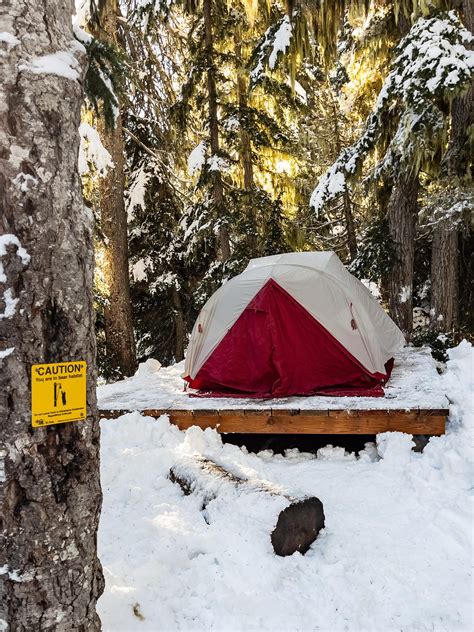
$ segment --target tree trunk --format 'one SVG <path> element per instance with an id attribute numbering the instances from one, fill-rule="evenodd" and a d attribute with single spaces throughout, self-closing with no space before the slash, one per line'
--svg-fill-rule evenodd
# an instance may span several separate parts
<path id="1" fill-rule="evenodd" d="M 253 161 L 252 156 L 251 138 L 246 128 L 246 122 L 244 114 L 248 107 L 247 88 L 247 84 L 242 57 L 241 34 L 240 28 L 236 27 L 234 38 L 234 46 L 236 61 L 238 66 L 237 75 L 237 85 L 239 112 L 240 156 L 243 173 L 243 187 L 247 194 L 246 199 L 247 212 L 249 219 L 249 230 L 247 236 L 247 244 L 250 256 L 257 256 L 257 221 L 255 204 L 252 193 L 254 186 Z"/>
<path id="2" fill-rule="evenodd" d="M 347 236 L 347 244 L 351 261 L 356 259 L 358 251 L 356 234 L 351 202 L 349 194 L 346 189 L 343 195 L 343 202 L 344 218 L 346 226 Z M 333 116 L 336 156 L 335 154 L 335 159 L 339 156 L 342 150 L 342 141 L 338 119 L 338 107 L 331 89 L 328 90 L 331 97 L 331 101 Z"/>
<path id="3" fill-rule="evenodd" d="M 459 232 L 458 223 L 448 218 L 438 222 L 433 233 L 431 268 L 431 328 L 437 331 L 448 331 L 457 324 L 459 308 Z M 454 179 L 465 176 L 471 161 L 471 150 L 469 133 L 474 123 L 474 90 L 472 85 L 465 95 L 458 97 L 453 100 L 451 112 L 451 130 L 448 148 L 442 164 L 441 171 L 443 176 Z M 473 31 L 474 27 L 474 3 L 461 0 L 455 4 L 461 11 L 464 24 L 468 30 Z"/>
<path id="4" fill-rule="evenodd" d="M 180 295 L 177 289 L 173 288 L 172 293 L 173 291 L 172 298 L 175 317 L 175 361 L 179 362 L 184 359 L 185 328 L 184 318 L 182 304 Z"/>
<path id="5" fill-rule="evenodd" d="M 346 225 L 347 235 L 347 243 L 351 260 L 352 262 L 357 256 L 358 250 L 357 243 L 354 219 L 353 217 L 351 201 L 349 194 L 346 190 L 343 195 L 344 216 Z"/>
<path id="6" fill-rule="evenodd" d="M 418 174 L 404 172 L 400 170 L 394 181 L 387 209 L 389 231 L 395 250 L 395 258 L 388 280 L 389 302 L 390 315 L 409 340 L 412 331 L 413 311 L 413 297 L 414 245 L 416 221 L 417 197 L 419 186 Z"/>
<path id="7" fill-rule="evenodd" d="M 2 526 L 0 541 L 0 628 L 15 631 L 51 630 L 88 632 L 101 629 L 95 603 L 103 590 L 103 577 L 96 550 L 97 529 L 101 505 L 99 469 L 99 427 L 97 418 L 94 319 L 92 303 L 93 264 L 92 215 L 83 205 L 78 167 L 80 109 L 83 97 L 80 66 L 68 71 L 69 78 L 55 74 L 36 74 L 28 69 L 28 59 L 68 50 L 84 63 L 84 48 L 73 41 L 72 23 L 73 1 L 51 0 L 47 3 L 13 0 L 0 6 L 0 31 L 8 34 L 0 44 L 0 73 L 2 85 L 0 96 L 0 406 Z M 87 363 L 87 420 L 42 428 L 31 428 L 31 392 L 30 373 L 32 364 L 85 359 Z"/>
<path id="8" fill-rule="evenodd" d="M 201 496 L 203 512 L 211 501 L 219 496 L 228 496 L 230 502 L 235 502 L 235 494 L 251 494 L 255 503 L 264 498 L 267 506 L 270 537 L 276 555 L 285 556 L 298 552 L 304 555 L 325 525 L 325 516 L 322 502 L 315 497 L 289 495 L 285 490 L 262 480 L 242 478 L 209 459 L 202 457 L 182 457 L 179 462 L 171 467 L 169 477 L 171 481 L 177 483 L 186 495 L 193 493 Z M 286 506 L 282 510 L 282 499 Z"/>
<path id="9" fill-rule="evenodd" d="M 449 218 L 439 221 L 433 233 L 431 271 L 431 327 L 437 331 L 449 331 L 457 321 L 458 299 L 458 261 L 459 257 L 458 242 L 458 228 Z"/>
<path id="10" fill-rule="evenodd" d="M 98 119 L 98 129 L 103 145 L 111 155 L 114 165 L 100 181 L 100 207 L 101 227 L 105 244 L 105 258 L 104 275 L 108 291 L 108 302 L 104 309 L 106 348 L 107 357 L 112 367 L 117 368 L 121 375 L 128 376 L 133 375 L 137 369 L 136 349 L 131 308 L 128 249 L 127 216 L 124 201 L 125 180 L 124 173 L 124 146 L 121 113 L 116 117 L 114 130 L 106 129 L 104 119 Z M 95 36 L 112 45 L 117 45 L 117 19 L 118 11 L 117 0 L 105 0 L 100 15 L 100 26 L 95 29 Z"/>
<path id="11" fill-rule="evenodd" d="M 211 156 L 219 156 L 219 140 L 218 119 L 216 82 L 215 75 L 216 71 L 214 63 L 214 48 L 212 26 L 212 0 L 203 0 L 203 10 L 205 33 L 207 68 L 208 106 Z M 220 219 L 224 216 L 224 190 L 222 178 L 220 171 L 216 170 L 212 172 L 212 190 L 217 217 Z M 220 225 L 219 231 L 220 256 L 222 261 L 226 261 L 230 256 L 230 244 L 228 231 L 226 225 Z"/>

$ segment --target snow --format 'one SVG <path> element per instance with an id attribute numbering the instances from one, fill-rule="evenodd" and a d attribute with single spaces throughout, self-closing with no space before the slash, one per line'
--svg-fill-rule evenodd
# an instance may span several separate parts
<path id="1" fill-rule="evenodd" d="M 340 170 L 341 166 L 339 162 L 336 162 L 323 176 L 310 197 L 310 204 L 314 209 L 316 213 L 319 213 L 325 202 L 326 198 L 331 199 L 344 192 L 346 187 L 346 178 L 344 173 Z"/>
<path id="2" fill-rule="evenodd" d="M 98 172 L 100 176 L 104 176 L 109 168 L 113 168 L 114 164 L 110 154 L 103 145 L 96 129 L 86 122 L 82 122 L 79 127 L 80 141 L 79 156 L 78 163 L 79 173 L 82 175 L 89 172 L 89 166 L 93 165 L 94 169 Z"/>
<path id="3" fill-rule="evenodd" d="M 64 77 L 68 79 L 75 80 L 79 79 L 79 63 L 72 51 L 58 51 L 55 53 L 37 57 L 33 57 L 30 61 L 21 63 L 18 67 L 20 71 L 27 71 L 36 74 L 52 74 Z"/>
<path id="4" fill-rule="evenodd" d="M 264 71 L 266 58 L 271 71 L 275 69 L 278 59 L 278 53 L 285 54 L 290 45 L 292 34 L 292 28 L 289 16 L 286 13 L 277 24 L 269 27 L 264 34 L 261 42 L 258 47 L 258 53 L 256 56 L 256 61 L 254 67 L 250 72 L 251 84 L 255 84 L 261 77 Z"/>
<path id="5" fill-rule="evenodd" d="M 150 265 L 150 261 L 147 257 L 139 260 L 132 265 L 132 274 L 134 281 L 139 282 L 146 280 L 147 276 L 147 270 Z"/>
<path id="6" fill-rule="evenodd" d="M 110 94 L 111 107 L 114 118 L 114 122 L 116 120 L 120 113 L 118 105 L 118 100 L 112 82 L 111 77 L 107 75 L 99 68 L 99 74 L 105 86 Z"/>
<path id="7" fill-rule="evenodd" d="M 1 31 L 3 32 L 0 32 L 0 43 L 5 43 L 7 46 L 7 50 L 9 50 L 13 48 L 18 45 L 20 41 L 17 37 L 10 33 L 5 31 Z M 3 54 L 3 51 L 0 51 L 0 55 Z"/>
<path id="8" fill-rule="evenodd" d="M 0 360 L 7 357 L 12 354 L 15 348 L 16 347 L 12 347 L 2 350 L 0 350 Z"/>
<path id="9" fill-rule="evenodd" d="M 377 284 L 377 283 L 374 282 L 367 279 L 360 279 L 363 284 L 371 293 L 376 299 L 380 299 L 381 293 L 380 295 L 380 290 Z"/>
<path id="10" fill-rule="evenodd" d="M 444 125 L 445 115 L 438 105 L 453 97 L 455 91 L 468 86 L 474 70 L 474 52 L 467 47 L 474 37 L 465 29 L 454 11 L 450 11 L 442 17 L 419 18 L 397 47 L 397 55 L 383 84 L 376 101 L 375 108 L 368 118 L 360 138 L 351 146 L 344 149 L 334 163 L 320 179 L 310 198 L 310 204 L 318 214 L 323 206 L 345 191 L 350 178 L 355 175 L 369 153 L 373 151 L 385 130 L 387 117 L 395 111 L 400 111 L 397 129 L 384 154 L 372 170 L 371 178 L 379 177 L 382 172 L 391 170 L 401 156 L 411 156 L 417 143 L 423 150 L 423 141 L 429 147 L 426 136 L 441 132 Z"/>
<path id="11" fill-rule="evenodd" d="M 82 26 L 86 25 L 90 21 L 91 15 L 91 0 L 74 0 L 76 14 L 73 17 L 73 23 Z"/>
<path id="12" fill-rule="evenodd" d="M 292 28 L 289 16 L 285 15 L 283 18 L 280 26 L 276 32 L 274 38 L 272 50 L 269 57 L 269 67 L 272 71 L 275 68 L 279 52 L 284 54 L 290 45 L 292 34 Z"/>
<path id="13" fill-rule="evenodd" d="M 236 116 L 231 116 L 228 118 L 224 119 L 223 124 L 224 128 L 229 131 L 234 131 L 238 130 L 240 126 L 240 122 Z"/>
<path id="14" fill-rule="evenodd" d="M 92 43 L 93 39 L 93 37 L 79 26 L 77 23 L 73 23 L 73 31 L 74 35 L 79 41 L 80 42 L 85 45 Z"/>
<path id="15" fill-rule="evenodd" d="M 156 290 L 160 291 L 166 288 L 174 287 L 176 290 L 180 290 L 180 285 L 179 280 L 177 274 L 170 271 L 168 271 L 156 277 L 151 284 L 150 287 L 151 290 Z"/>
<path id="16" fill-rule="evenodd" d="M 209 171 L 217 171 L 224 172 L 228 169 L 228 165 L 225 159 L 221 157 L 216 155 L 211 155 L 207 162 Z"/>
<path id="17" fill-rule="evenodd" d="M 405 347 L 395 358 L 395 364 L 391 378 L 385 388 L 385 398 L 357 397 L 328 397 L 318 396 L 281 398 L 268 400 L 229 398 L 199 398 L 189 397 L 190 389 L 184 393 L 184 383 L 181 377 L 184 367 L 184 362 L 160 369 L 159 373 L 145 372 L 115 383 L 98 387 L 99 408 L 104 409 L 138 410 L 153 409 L 236 409 L 251 408 L 260 409 L 277 408 L 326 410 L 349 409 L 435 409 L 448 407 L 443 387 L 443 383 L 429 349 L 425 347 L 420 349 Z"/>
<path id="18" fill-rule="evenodd" d="M 7 246 L 12 245 L 16 246 L 17 250 L 16 254 L 21 258 L 23 264 L 26 265 L 30 262 L 30 257 L 26 250 L 22 247 L 20 241 L 15 235 L 11 234 L 0 235 L 0 283 L 6 283 L 7 279 L 1 262 L 1 258 L 7 254 Z"/>
<path id="19" fill-rule="evenodd" d="M 201 170 L 204 165 L 206 161 L 206 145 L 205 141 L 201 141 L 191 152 L 189 155 L 187 163 L 188 169 L 188 174 L 192 175 Z"/>
<path id="20" fill-rule="evenodd" d="M 268 450 L 255 454 L 223 442 L 215 431 L 192 428 L 183 434 L 164 417 L 156 420 L 132 412 L 116 420 L 102 420 L 101 473 L 104 498 L 97 542 L 107 584 L 98 605 L 104 631 L 191 631 L 306 630 L 370 632 L 430 631 L 457 632 L 472 630 L 471 562 L 472 558 L 472 505 L 469 498 L 472 487 L 472 346 L 465 341 L 449 352 L 448 369 L 437 384 L 452 400 L 446 436 L 432 438 L 422 453 L 413 453 L 411 437 L 400 433 L 384 433 L 357 456 L 337 447 L 327 446 L 314 455 L 293 449 L 280 456 Z M 167 478 L 170 467 L 186 458 L 205 456 L 240 477 L 262 479 L 291 492 L 315 495 L 323 502 L 327 525 L 305 556 L 298 554 L 283 558 L 274 555 L 269 541 L 279 497 L 268 498 L 261 494 L 223 490 L 202 509 L 202 496 L 195 493 L 186 496 Z"/>
<path id="21" fill-rule="evenodd" d="M 127 217 L 129 222 L 133 219 L 134 213 L 134 209 L 139 206 L 145 209 L 145 196 L 150 176 L 145 170 L 145 166 L 141 166 L 140 168 L 134 176 L 133 180 L 128 192 Z"/>
<path id="22" fill-rule="evenodd" d="M 25 173 L 21 172 L 11 181 L 20 189 L 21 192 L 26 193 L 31 188 L 37 185 L 39 180 L 30 174 Z"/>
<path id="23" fill-rule="evenodd" d="M 294 80 L 294 90 L 297 95 L 300 99 L 302 103 L 307 104 L 308 102 L 307 93 L 306 91 L 300 83 L 296 80 Z M 291 88 L 292 86 L 291 79 L 289 76 L 287 79 L 287 83 Z"/>
<path id="24" fill-rule="evenodd" d="M 16 310 L 16 306 L 19 299 L 13 297 L 13 292 L 11 288 L 7 288 L 4 292 L 1 300 L 4 302 L 5 306 L 4 312 L 0 314 L 0 320 L 10 318 L 15 314 Z"/>
<path id="25" fill-rule="evenodd" d="M 7 574 L 10 580 L 16 582 L 22 582 L 23 580 L 22 576 L 20 575 L 18 570 L 14 570 L 10 571 L 8 565 L 3 565 L 5 566 L 0 567 L 0 575 L 2 575 Z"/>
<path id="26" fill-rule="evenodd" d="M 406 303 L 409 299 L 411 296 L 411 287 L 407 286 L 403 286 L 399 295 L 399 302 L 402 303 Z"/>

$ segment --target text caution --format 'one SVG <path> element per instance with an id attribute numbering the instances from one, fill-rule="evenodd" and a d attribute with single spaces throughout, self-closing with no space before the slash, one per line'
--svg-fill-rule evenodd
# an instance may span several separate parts
<path id="1" fill-rule="evenodd" d="M 32 427 L 40 427 L 55 424 L 84 420 L 86 416 L 86 361 L 81 361 L 68 362 L 33 365 L 31 369 L 32 397 Z"/>

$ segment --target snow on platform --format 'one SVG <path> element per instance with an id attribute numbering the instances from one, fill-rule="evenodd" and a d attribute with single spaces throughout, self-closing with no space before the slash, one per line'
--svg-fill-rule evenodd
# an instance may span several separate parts
<path id="1" fill-rule="evenodd" d="M 136 374 L 130 378 L 98 388 L 98 402 L 100 410 L 144 410 L 151 409 L 196 410 L 289 409 L 312 410 L 426 410 L 447 409 L 448 401 L 444 392 L 442 379 L 437 370 L 429 348 L 416 348 L 409 346 L 396 355 L 394 368 L 390 380 L 385 388 L 385 397 L 380 398 L 362 397 L 339 397 L 317 396 L 278 398 L 272 399 L 226 398 L 204 398 L 190 397 L 191 389 L 184 393 L 184 383 L 181 377 L 184 367 L 184 362 L 156 370 L 157 363 L 151 361 L 141 364 Z"/>

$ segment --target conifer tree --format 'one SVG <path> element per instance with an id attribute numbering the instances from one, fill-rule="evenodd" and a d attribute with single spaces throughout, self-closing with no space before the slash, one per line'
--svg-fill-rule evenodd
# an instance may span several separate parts
<path id="1" fill-rule="evenodd" d="M 106 355 L 110 373 L 120 376 L 130 376 L 136 371 L 137 363 L 130 294 L 127 223 L 127 216 L 124 203 L 125 186 L 124 143 L 122 117 L 120 101 L 113 89 L 112 78 L 106 78 L 106 87 L 112 94 L 102 93 L 102 98 L 95 97 L 97 113 L 97 127 L 103 145 L 111 157 L 111 164 L 103 177 L 99 179 L 98 210 L 102 240 L 102 249 L 105 255 L 103 270 L 106 292 L 103 309 Z M 96 10 L 90 18 L 88 26 L 96 41 L 112 51 L 119 49 L 119 29 L 118 22 L 120 15 L 118 0 L 100 0 L 95 7 Z M 104 77 L 103 71 L 99 69 L 99 76 Z"/>
<path id="2" fill-rule="evenodd" d="M 0 5 L 0 73 L 2 80 L 0 95 L 0 191 L 0 449 L 2 464 L 0 491 L 2 499 L 0 549 L 0 628 L 12 630 L 84 630 L 93 631 L 101 629 L 95 606 L 105 584 L 97 554 L 97 531 L 102 498 L 99 474 L 100 431 L 97 417 L 94 318 L 92 299 L 93 254 L 91 213 L 83 204 L 78 166 L 80 110 L 83 98 L 83 72 L 86 66 L 85 48 L 72 38 L 72 2 L 27 3 L 15 1 Z M 76 361 L 87 362 L 87 418 L 82 421 L 32 428 L 31 391 L 32 367 L 37 364 Z M 52 51 L 62 51 L 62 65 L 51 66 Z"/>
<path id="3" fill-rule="evenodd" d="M 411 317 L 414 244 L 413 205 L 416 201 L 420 168 L 445 149 L 444 141 L 447 127 L 446 103 L 469 85 L 472 75 L 472 58 L 466 46 L 471 36 L 463 27 L 454 13 L 450 12 L 427 18 L 419 18 L 397 48 L 390 72 L 385 81 L 373 111 L 368 117 L 362 134 L 357 142 L 343 152 L 321 180 L 312 197 L 312 206 L 318 211 L 329 201 L 346 190 L 348 180 L 356 178 L 360 173 L 364 158 L 376 148 L 382 149 L 382 156 L 373 171 L 373 178 L 392 179 L 393 185 L 387 211 L 389 232 L 394 243 L 396 260 L 389 277 L 390 305 L 392 315 L 407 334 L 411 333 Z M 433 58 L 432 49 L 438 52 Z"/>

